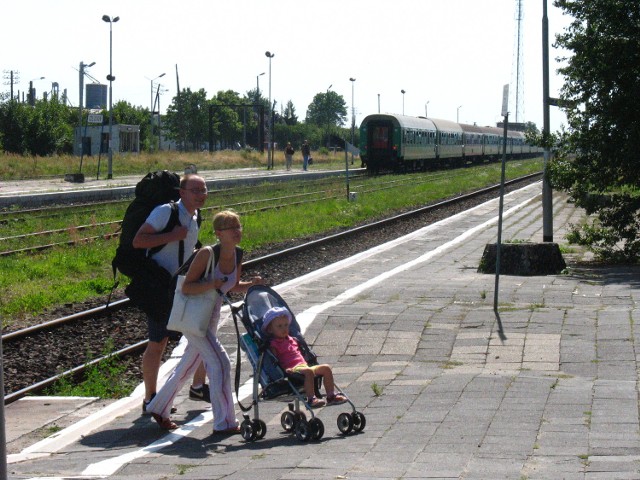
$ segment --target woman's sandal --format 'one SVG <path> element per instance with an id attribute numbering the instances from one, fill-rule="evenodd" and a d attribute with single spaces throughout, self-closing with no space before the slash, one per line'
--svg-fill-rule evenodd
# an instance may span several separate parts
<path id="1" fill-rule="evenodd" d="M 240 434 L 241 432 L 241 428 L 240 426 L 237 426 L 233 427 L 221 430 L 214 430 L 213 433 L 216 434 L 224 434 L 229 435 Z"/>
<path id="2" fill-rule="evenodd" d="M 156 422 L 157 422 L 161 429 L 166 430 L 173 430 L 178 428 L 178 425 L 169 418 L 165 418 L 163 419 L 160 415 L 153 413 L 151 413 L 152 416 Z"/>

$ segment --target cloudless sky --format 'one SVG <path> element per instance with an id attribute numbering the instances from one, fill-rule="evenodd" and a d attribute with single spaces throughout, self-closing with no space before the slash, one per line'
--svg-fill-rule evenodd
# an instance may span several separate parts
<path id="1" fill-rule="evenodd" d="M 515 121 L 516 0 L 331 0 L 315 1 L 293 0 L 110 0 L 106 2 L 74 0 L 15 0 L 3 3 L 0 25 L 0 66 L 3 78 L 0 91 L 9 92 L 9 70 L 20 72 L 14 91 L 26 92 L 32 78 L 39 98 L 57 81 L 61 94 L 65 89 L 73 107 L 79 104 L 79 63 L 97 63 L 86 72 L 106 85 L 109 71 L 109 24 L 101 19 L 104 14 L 121 19 L 113 25 L 113 101 L 125 100 L 135 106 L 151 107 L 151 80 L 163 73 L 161 107 L 163 114 L 177 92 L 176 65 L 181 88 L 204 89 L 209 99 L 221 90 L 234 90 L 242 95 L 255 88 L 257 75 L 262 96 L 269 97 L 269 61 L 264 51 L 275 53 L 271 61 L 271 97 L 277 101 L 277 110 L 291 100 L 301 120 L 315 95 L 330 88 L 345 98 L 350 126 L 352 91 L 357 125 L 366 115 L 379 112 L 403 113 L 407 115 L 432 117 L 489 126 L 500 120 L 503 84 L 511 83 L 510 120 Z M 522 83 L 518 120 L 535 122 L 542 129 L 542 0 L 523 0 L 524 13 L 521 25 Z M 551 96 L 557 96 L 563 79 L 556 75 L 558 51 L 553 48 L 555 34 L 563 32 L 570 20 L 548 0 Z M 556 130 L 566 120 L 558 109 L 551 107 L 551 129 Z"/>

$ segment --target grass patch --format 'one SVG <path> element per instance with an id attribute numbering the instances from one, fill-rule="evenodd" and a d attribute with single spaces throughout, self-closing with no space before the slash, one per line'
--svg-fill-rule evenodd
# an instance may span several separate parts
<path id="1" fill-rule="evenodd" d="M 121 398 L 130 394 L 137 385 L 131 381 L 127 381 L 124 374 L 129 368 L 128 363 L 122 361 L 113 355 L 89 367 L 85 372 L 84 380 L 77 384 L 72 378 L 64 377 L 59 380 L 51 387 L 46 392 L 47 395 L 58 396 L 77 396 L 107 398 Z M 113 339 L 108 339 L 102 353 L 104 355 L 108 355 L 114 351 L 113 343 Z"/>
<path id="2" fill-rule="evenodd" d="M 383 387 L 380 386 L 375 382 L 371 384 L 371 388 L 373 392 L 376 397 L 380 397 L 382 395 L 383 391 Z"/>

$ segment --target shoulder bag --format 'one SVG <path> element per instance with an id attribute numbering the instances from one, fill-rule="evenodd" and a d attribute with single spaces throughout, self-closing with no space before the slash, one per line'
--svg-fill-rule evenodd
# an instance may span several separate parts
<path id="1" fill-rule="evenodd" d="M 209 323 L 217 300 L 218 294 L 216 290 L 212 289 L 200 294 L 187 295 L 182 292 L 182 287 L 185 279 L 185 275 L 179 275 L 177 281 L 174 297 L 173 305 L 166 329 L 180 332 L 187 335 L 202 337 L 206 336 Z M 213 249 L 209 246 L 206 247 L 210 254 L 210 259 L 203 278 L 207 279 L 214 264 L 214 256 Z"/>

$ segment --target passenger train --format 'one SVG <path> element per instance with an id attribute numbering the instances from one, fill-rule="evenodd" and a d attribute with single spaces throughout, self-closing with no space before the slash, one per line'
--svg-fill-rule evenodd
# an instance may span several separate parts
<path id="1" fill-rule="evenodd" d="M 371 173 L 376 173 L 382 170 L 403 171 L 422 170 L 447 166 L 454 167 L 502 159 L 504 130 L 496 127 L 482 127 L 438 119 L 387 114 L 374 114 L 365 117 L 360 126 L 360 154 L 363 166 Z M 540 155 L 542 148 L 526 144 L 524 132 L 507 130 L 507 158 L 523 158 Z"/>

